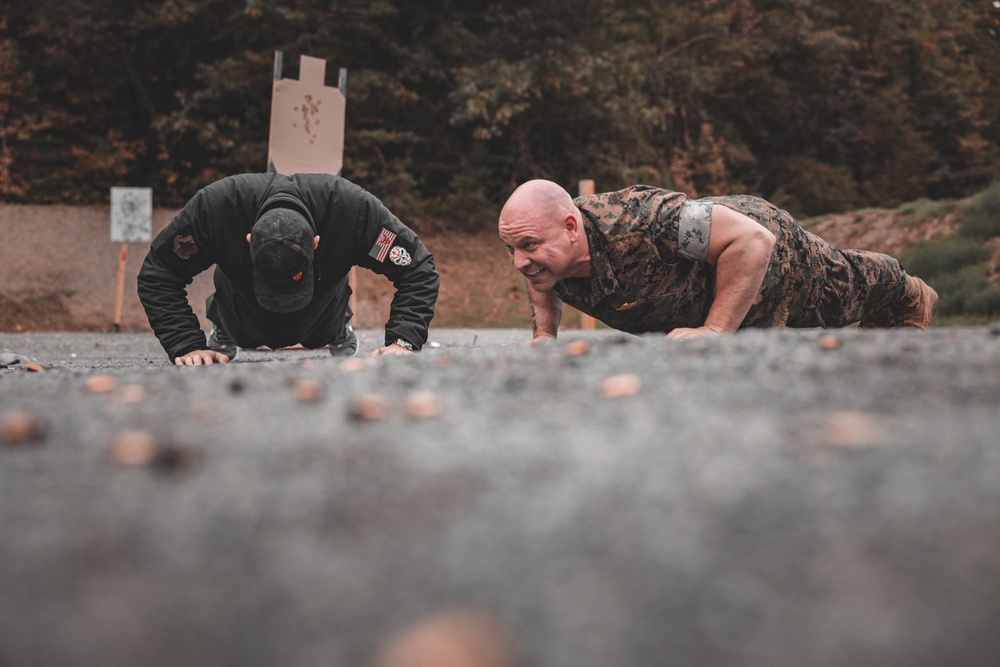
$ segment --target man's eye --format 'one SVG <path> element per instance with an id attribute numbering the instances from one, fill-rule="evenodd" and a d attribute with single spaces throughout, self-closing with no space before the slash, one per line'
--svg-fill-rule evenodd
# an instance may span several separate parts
<path id="1" fill-rule="evenodd" d="M 537 244 L 536 242 L 526 242 L 521 246 L 525 249 L 530 249 L 534 248 Z"/>

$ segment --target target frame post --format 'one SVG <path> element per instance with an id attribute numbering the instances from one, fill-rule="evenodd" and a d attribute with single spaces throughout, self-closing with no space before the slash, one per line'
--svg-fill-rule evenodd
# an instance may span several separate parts
<path id="1" fill-rule="evenodd" d="M 123 308 L 124 285 L 127 261 L 127 247 L 129 242 L 150 242 L 152 237 L 152 189 L 147 187 L 111 187 L 110 192 L 110 205 L 111 241 L 120 243 L 114 303 L 111 330 L 116 333 L 121 331 Z"/>

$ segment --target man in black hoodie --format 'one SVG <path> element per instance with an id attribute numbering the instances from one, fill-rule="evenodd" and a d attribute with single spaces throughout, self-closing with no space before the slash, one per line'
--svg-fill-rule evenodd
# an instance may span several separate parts
<path id="1" fill-rule="evenodd" d="M 373 354 L 403 354 L 420 350 L 427 338 L 440 283 L 433 258 L 419 238 L 370 193 L 340 177 L 320 174 L 280 175 L 271 173 L 230 176 L 203 188 L 154 240 L 138 276 L 138 293 L 154 332 L 172 361 L 179 366 L 225 363 L 234 358 L 239 347 L 283 347 L 299 344 L 310 349 L 328 345 L 333 356 L 354 355 L 358 345 L 350 323 L 348 274 L 353 266 L 362 266 L 387 277 L 396 287 L 385 332 L 385 345 Z M 215 293 L 206 300 L 207 316 L 214 323 L 208 341 L 187 299 L 186 288 L 196 275 L 214 265 Z"/>

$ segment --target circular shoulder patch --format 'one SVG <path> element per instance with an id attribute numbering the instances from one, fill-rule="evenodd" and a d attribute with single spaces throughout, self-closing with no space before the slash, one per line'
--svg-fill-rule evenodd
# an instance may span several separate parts
<path id="1" fill-rule="evenodd" d="M 399 246 L 394 246 L 389 253 L 389 259 L 395 264 L 401 266 L 406 266 L 412 263 L 412 259 L 408 252 L 403 248 Z"/>
<path id="2" fill-rule="evenodd" d="M 193 236 L 189 234 L 184 236 L 179 235 L 175 236 L 173 243 L 173 249 L 175 254 L 182 260 L 187 260 L 193 255 L 197 253 L 198 249 L 194 241 Z"/>

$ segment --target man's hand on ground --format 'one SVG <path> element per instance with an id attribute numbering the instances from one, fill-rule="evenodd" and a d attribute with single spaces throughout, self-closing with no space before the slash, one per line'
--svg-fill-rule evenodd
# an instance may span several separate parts
<path id="1" fill-rule="evenodd" d="M 375 350 L 371 353 L 371 356 L 397 355 L 406 354 L 411 354 L 414 352 L 396 344 L 392 344 Z"/>
<path id="2" fill-rule="evenodd" d="M 524 346 L 529 346 L 542 345 L 556 340 L 556 337 L 551 335 L 545 334 L 537 335 L 531 339 L 523 342 L 520 344 Z"/>
<path id="3" fill-rule="evenodd" d="M 216 363 L 224 364 L 230 361 L 230 356 L 211 350 L 197 350 L 188 353 L 182 356 L 176 357 L 174 361 L 175 365 L 210 365 Z"/>
<path id="4" fill-rule="evenodd" d="M 724 335 L 726 332 L 716 327 L 706 325 L 698 328 L 677 328 L 668 333 L 666 338 L 670 339 L 681 340 L 696 338 L 704 336 Z"/>

